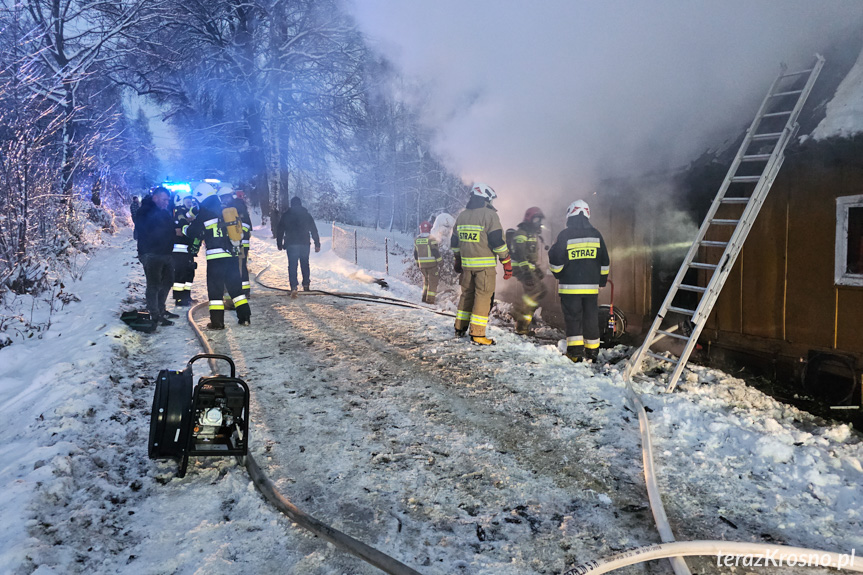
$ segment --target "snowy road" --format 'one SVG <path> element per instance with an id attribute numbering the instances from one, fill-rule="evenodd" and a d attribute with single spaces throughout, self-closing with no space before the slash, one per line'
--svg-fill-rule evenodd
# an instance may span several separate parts
<path id="1" fill-rule="evenodd" d="M 208 333 L 213 347 L 232 356 L 252 390 L 251 448 L 256 459 L 283 494 L 304 511 L 428 575 L 558 573 L 575 564 L 623 549 L 658 542 L 642 479 L 637 416 L 625 409 L 623 380 L 614 365 L 574 366 L 555 349 L 492 327 L 498 346 L 483 349 L 453 337 L 451 319 L 422 311 L 323 296 L 286 297 L 284 293 L 255 286 L 252 299 L 253 326 Z M 2 412 L 3 430 L 14 439 L 2 447 L 0 477 L 8 488 L 0 498 L 4 517 L 0 558 L 10 573 L 289 573 L 319 575 L 374 574 L 380 571 L 304 532 L 266 504 L 234 459 L 194 459 L 186 478 L 176 479 L 174 462 L 147 460 L 147 431 L 155 374 L 162 368 L 180 369 L 200 348 L 190 328 L 181 322 L 152 336 L 129 331 L 116 319 L 119 311 L 140 300 L 143 280 L 130 243 L 121 235 L 102 251 L 74 290 L 83 298 L 55 321 L 56 336 L 0 350 L 6 372 L 0 384 L 13 393 Z M 821 425 L 811 416 L 774 401 L 722 372 L 697 367 L 673 396 L 659 393 L 661 387 L 637 383 L 651 412 L 659 479 L 672 525 L 679 540 L 706 539 L 788 543 L 846 553 L 862 549 L 863 452 L 859 436 L 844 425 Z M 324 253 L 313 257 L 313 288 L 381 294 L 354 268 Z M 253 238 L 254 270 L 271 263 L 266 282 L 285 285 L 285 261 L 267 239 Z M 621 573 L 670 573 L 667 561 L 623 569 Z M 390 295 L 418 301 L 418 290 L 393 280 Z M 720 572 L 712 558 L 688 561 L 696 573 Z M 601 357 L 610 361 L 619 352 L 608 350 Z"/>

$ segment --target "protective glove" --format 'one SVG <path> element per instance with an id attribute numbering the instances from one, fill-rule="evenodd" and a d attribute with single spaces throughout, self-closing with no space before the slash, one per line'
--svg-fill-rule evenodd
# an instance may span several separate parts
<path id="1" fill-rule="evenodd" d="M 502 262 L 503 267 L 504 271 L 504 279 L 507 280 L 511 278 L 513 274 L 512 264 L 511 263 L 511 259 L 508 258 Z"/>
<path id="2" fill-rule="evenodd" d="M 455 255 L 454 270 L 456 273 L 461 274 L 463 271 L 461 257 L 460 255 Z"/>
<path id="3" fill-rule="evenodd" d="M 316 253 L 320 252 L 321 247 L 320 244 L 316 244 L 315 247 L 315 251 Z"/>

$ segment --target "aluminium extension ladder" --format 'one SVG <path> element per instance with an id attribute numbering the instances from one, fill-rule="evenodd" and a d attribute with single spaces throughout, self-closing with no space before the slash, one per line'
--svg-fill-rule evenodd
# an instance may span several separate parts
<path id="1" fill-rule="evenodd" d="M 634 353 L 627 372 L 627 378 L 639 372 L 645 356 L 673 364 L 674 368 L 665 391 L 673 391 L 693 350 L 738 255 L 783 162 L 785 147 L 798 131 L 798 116 L 824 64 L 824 58 L 816 53 L 814 65 L 810 69 L 786 74 L 785 64 L 771 86 L 746 134 L 721 186 L 641 347 Z M 652 347 L 667 338 L 684 347 L 677 359 L 652 351 Z"/>

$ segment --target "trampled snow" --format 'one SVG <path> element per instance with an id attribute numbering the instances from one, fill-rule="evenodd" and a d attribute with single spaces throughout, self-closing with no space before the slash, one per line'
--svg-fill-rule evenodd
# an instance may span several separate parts
<path id="1" fill-rule="evenodd" d="M 626 407 L 620 348 L 603 350 L 597 366 L 573 365 L 551 343 L 521 339 L 499 324 L 490 328 L 496 347 L 477 347 L 453 336 L 452 319 L 426 311 L 318 295 L 297 297 L 253 283 L 251 327 L 239 327 L 227 311 L 228 330 L 207 333 L 212 347 L 233 357 L 252 391 L 251 452 L 282 494 L 304 511 L 428 575 L 558 573 L 576 564 L 628 548 L 658 542 L 642 477 L 637 416 Z M 184 318 L 150 336 L 129 330 L 118 318 L 120 311 L 142 306 L 143 280 L 129 229 L 123 229 L 94 251 L 81 279 L 66 288 L 82 299 L 55 314 L 50 331 L 0 350 L 2 405 L 0 564 L 8 573 L 226 573 L 369 574 L 381 572 L 300 529 L 266 503 L 234 458 L 194 458 L 184 479 L 175 478 L 176 463 L 147 459 L 149 413 L 158 369 L 179 369 L 201 349 Z M 720 371 L 694 366 L 672 395 L 662 393 L 661 382 L 644 378 L 633 382 L 649 409 L 660 485 L 676 538 L 782 543 L 845 553 L 862 552 L 863 449 L 859 434 L 846 425 L 824 424 Z M 380 276 L 335 257 L 325 236 L 321 254 L 312 254 L 312 288 L 420 300 L 420 289 L 390 276 L 388 292 L 368 281 Z M 266 285 L 287 286 L 287 261 L 264 228 L 254 230 L 250 267 Z M 670 573 L 667 561 L 623 569 L 620 573 Z M 712 557 L 689 561 L 695 573 L 721 572 Z M 205 300 L 202 259 L 192 296 Z"/>

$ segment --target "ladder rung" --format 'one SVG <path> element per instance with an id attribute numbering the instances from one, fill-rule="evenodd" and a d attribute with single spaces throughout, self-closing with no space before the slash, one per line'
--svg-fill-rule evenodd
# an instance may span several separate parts
<path id="1" fill-rule="evenodd" d="M 723 248 L 727 246 L 729 242 L 718 241 L 706 240 L 700 241 L 700 245 L 707 247 L 712 247 Z"/>
<path id="2" fill-rule="evenodd" d="M 748 204 L 750 199 L 749 197 L 724 197 L 719 201 L 726 204 Z"/>
<path id="3" fill-rule="evenodd" d="M 806 69 L 808 70 L 804 70 L 796 72 L 781 75 L 782 78 L 792 77 L 807 74 L 813 71 L 813 69 Z"/>
<path id="4" fill-rule="evenodd" d="M 686 284 L 680 284 L 679 289 L 686 291 L 694 292 L 699 293 L 704 293 L 707 289 L 705 287 L 697 286 Z"/>
<path id="5" fill-rule="evenodd" d="M 747 155 L 742 157 L 741 160 L 743 162 L 750 162 L 767 161 L 771 158 L 771 154 L 754 154 L 752 155 Z"/>
<path id="6" fill-rule="evenodd" d="M 691 310 L 683 308 L 681 308 L 673 306 L 668 306 L 668 310 L 673 312 L 685 315 L 694 316 L 695 314 L 695 310 Z"/>
<path id="7" fill-rule="evenodd" d="M 757 183 L 761 178 L 760 174 L 756 176 L 740 176 L 732 177 L 731 180 L 732 183 Z"/>
<path id="8" fill-rule="evenodd" d="M 658 332 L 664 336 L 670 337 L 682 340 L 684 341 L 688 341 L 689 337 L 675 333 L 663 330 L 657 330 Z"/>
<path id="9" fill-rule="evenodd" d="M 795 90 L 777 93 L 772 95 L 771 97 L 781 97 L 785 96 L 801 94 L 803 91 L 802 89 L 800 90 Z"/>
<path id="10" fill-rule="evenodd" d="M 650 356 L 661 361 L 670 362 L 668 363 L 677 364 L 679 360 L 675 360 L 664 356 L 659 354 L 654 353 L 650 351 L 646 351 L 645 353 Z"/>
<path id="11" fill-rule="evenodd" d="M 780 132 L 776 133 L 768 133 L 756 134 L 752 136 L 751 140 L 762 140 L 777 139 L 783 134 Z"/>
<path id="12" fill-rule="evenodd" d="M 711 222 L 712 224 L 721 225 L 736 225 L 740 221 L 736 219 L 712 219 Z"/>
<path id="13" fill-rule="evenodd" d="M 717 268 L 717 264 L 712 264 L 700 262 L 690 262 L 689 267 L 697 269 L 712 270 Z"/>
<path id="14" fill-rule="evenodd" d="M 789 115 L 791 114 L 793 110 L 788 110 L 790 111 L 786 111 L 774 112 L 765 114 L 762 116 L 763 118 L 776 117 Z"/>

